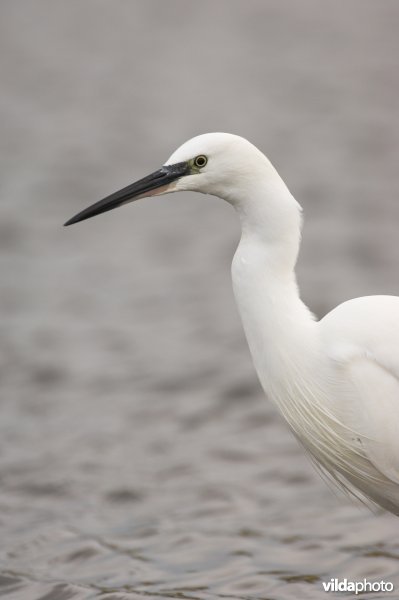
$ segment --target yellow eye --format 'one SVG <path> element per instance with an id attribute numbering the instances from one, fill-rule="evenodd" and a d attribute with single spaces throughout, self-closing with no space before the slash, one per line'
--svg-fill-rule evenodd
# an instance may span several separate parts
<path id="1" fill-rule="evenodd" d="M 194 160 L 194 165 L 199 168 L 203 168 L 207 163 L 208 160 L 206 156 L 204 155 L 198 155 Z"/>

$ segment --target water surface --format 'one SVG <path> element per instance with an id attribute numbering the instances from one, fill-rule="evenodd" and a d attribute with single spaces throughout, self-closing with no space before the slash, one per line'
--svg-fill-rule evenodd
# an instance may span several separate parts
<path id="1" fill-rule="evenodd" d="M 148 599 L 253 600 L 323 598 L 322 582 L 334 578 L 392 580 L 399 596 L 399 521 L 384 512 L 373 513 L 334 492 L 322 482 L 257 383 L 232 296 L 228 267 L 240 234 L 233 210 L 215 198 L 190 194 L 149 199 L 65 230 L 60 225 L 78 210 L 158 167 L 180 143 L 193 135 L 216 129 L 245 135 L 270 155 L 305 211 L 304 241 L 298 269 L 303 297 L 319 316 L 346 298 L 377 292 L 399 294 L 398 47 L 398 2 L 349 1 L 344 3 L 308 1 L 190 2 L 176 0 L 55 2 L 3 0 L 0 8 L 1 110 L 0 297 L 1 320 L 0 519 L 0 594 L 8 600 Z"/>

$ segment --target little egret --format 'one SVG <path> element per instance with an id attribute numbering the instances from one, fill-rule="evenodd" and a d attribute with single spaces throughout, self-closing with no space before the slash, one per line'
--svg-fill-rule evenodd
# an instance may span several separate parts
<path id="1" fill-rule="evenodd" d="M 399 297 L 381 295 L 359 298 L 344 302 L 318 322 L 300 299 L 294 270 L 300 245 L 301 208 L 267 158 L 247 140 L 233 134 L 211 133 L 195 137 L 178 148 L 160 169 L 85 209 L 64 224 L 71 225 L 140 198 L 188 190 L 214 195 L 228 201 L 236 210 L 241 222 L 242 234 L 232 265 L 233 288 L 256 371 L 266 395 L 276 404 L 295 435 L 321 469 L 343 489 L 399 515 Z"/>

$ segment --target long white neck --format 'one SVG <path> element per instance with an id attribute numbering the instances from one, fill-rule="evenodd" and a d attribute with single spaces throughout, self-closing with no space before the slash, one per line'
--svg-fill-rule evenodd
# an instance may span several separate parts
<path id="1" fill-rule="evenodd" d="M 264 185 L 259 181 L 250 198 L 235 198 L 233 203 L 242 222 L 242 236 L 233 260 L 232 271 L 234 293 L 257 374 L 268 397 L 276 404 L 296 435 L 314 456 L 331 472 L 337 469 L 346 473 L 348 469 L 348 457 L 354 454 L 346 449 L 342 456 L 337 449 L 337 457 L 330 454 L 329 447 L 346 448 L 341 439 L 346 439 L 347 433 L 343 427 L 332 426 L 336 421 L 334 405 L 334 394 L 329 386 L 331 365 L 322 347 L 318 324 L 308 309 L 300 299 L 294 271 L 299 248 L 301 220 L 300 207 L 275 171 L 271 183 Z"/>
<path id="2" fill-rule="evenodd" d="M 232 271 L 234 292 L 257 373 L 266 392 L 284 410 L 282 403 L 288 401 L 285 387 L 299 384 L 298 379 L 311 368 L 310 362 L 318 360 L 318 340 L 316 324 L 311 314 L 299 297 L 294 270 L 299 248 L 301 220 L 300 207 L 275 171 L 264 183 L 261 179 L 253 187 L 251 197 L 237 198 L 233 203 L 239 215 L 242 226 L 242 237 L 233 260 Z"/>

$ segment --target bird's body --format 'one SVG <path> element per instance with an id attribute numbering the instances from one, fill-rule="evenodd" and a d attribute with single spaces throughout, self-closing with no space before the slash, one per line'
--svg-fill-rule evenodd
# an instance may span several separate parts
<path id="1" fill-rule="evenodd" d="M 188 141 L 176 151 L 159 171 L 90 207 L 69 221 L 69 224 L 85 219 L 140 197 L 183 190 L 192 190 L 219 196 L 234 206 L 241 220 L 242 236 L 232 263 L 232 277 L 235 296 L 256 370 L 266 394 L 278 407 L 296 436 L 319 465 L 341 486 L 371 500 L 395 514 L 399 514 L 399 297 L 375 296 L 351 300 L 340 305 L 318 322 L 300 299 L 294 271 L 300 243 L 301 209 L 267 158 L 247 140 L 230 134 L 205 134 Z"/>

